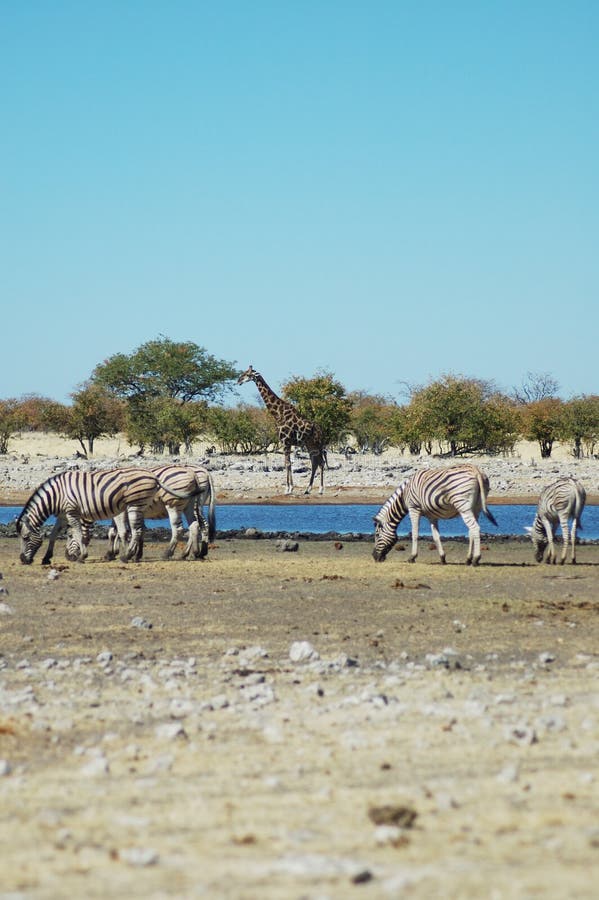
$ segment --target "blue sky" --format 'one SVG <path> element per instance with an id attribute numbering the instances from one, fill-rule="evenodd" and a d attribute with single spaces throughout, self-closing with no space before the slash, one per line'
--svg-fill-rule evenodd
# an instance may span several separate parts
<path id="1" fill-rule="evenodd" d="M 591 0 L 469 0 L 362 0 L 221 0 L 103 0 L 99 2 L 0 2 L 0 264 L 2 372 L 0 398 L 36 392 L 64 401 L 103 359 L 161 335 L 195 342 L 219 358 L 259 369 L 276 390 L 291 376 L 330 370 L 346 387 L 401 398 L 402 384 L 421 385 L 448 372 L 495 381 L 503 391 L 520 384 L 528 371 L 552 373 L 563 397 L 599 391 L 596 358 L 599 328 L 599 4 Z M 258 402 L 257 393 L 241 388 L 240 400 Z"/>

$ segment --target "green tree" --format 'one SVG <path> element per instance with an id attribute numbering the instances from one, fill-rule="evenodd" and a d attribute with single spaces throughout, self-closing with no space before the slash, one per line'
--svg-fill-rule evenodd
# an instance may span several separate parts
<path id="1" fill-rule="evenodd" d="M 599 395 L 583 395 L 571 399 L 565 403 L 563 408 L 562 431 L 561 437 L 565 440 L 573 442 L 573 455 L 579 459 L 585 453 L 590 456 L 594 454 L 599 438 Z"/>
<path id="2" fill-rule="evenodd" d="M 164 336 L 142 344 L 132 355 L 116 354 L 96 367 L 92 375 L 92 382 L 127 402 L 127 432 L 130 442 L 139 444 L 142 451 L 146 445 L 168 447 L 170 452 L 177 452 L 182 442 L 188 446 L 198 430 L 206 404 L 220 398 L 239 374 L 232 363 L 217 359 L 193 342 L 175 342 Z"/>
<path id="3" fill-rule="evenodd" d="M 539 445 L 542 458 L 550 458 L 554 442 L 564 433 L 564 404 L 559 398 L 545 398 L 525 405 L 522 409 L 523 434 L 527 440 L 536 441 Z"/>
<path id="4" fill-rule="evenodd" d="M 95 439 L 104 435 L 112 436 L 122 430 L 124 421 L 124 404 L 99 385 L 87 381 L 76 391 L 71 394 L 73 402 L 62 430 L 66 435 L 78 441 L 82 448 L 84 455 L 93 455 Z"/>
<path id="5" fill-rule="evenodd" d="M 350 425 L 352 404 L 342 384 L 329 372 L 319 371 L 311 380 L 296 376 L 283 386 L 282 392 L 285 399 L 294 403 L 302 416 L 318 425 L 322 431 L 325 445 L 345 440 Z"/>
<path id="6" fill-rule="evenodd" d="M 361 391 L 355 391 L 348 396 L 352 405 L 349 425 L 349 429 L 360 449 L 380 453 L 391 443 L 394 431 L 393 421 L 397 408 L 396 404 L 379 395 L 370 395 Z"/>
<path id="7" fill-rule="evenodd" d="M 168 397 L 148 397 L 129 400 L 126 412 L 124 430 L 130 443 L 139 445 L 141 453 L 148 445 L 152 453 L 163 453 L 166 448 L 170 455 L 178 455 L 183 443 L 187 452 L 191 452 L 192 443 L 205 429 L 207 421 L 207 405 L 203 402 L 193 402 L 182 404 L 178 401 Z"/>
<path id="8" fill-rule="evenodd" d="M 17 403 L 23 420 L 22 428 L 31 431 L 48 431 L 62 434 L 69 417 L 70 407 L 46 397 L 34 394 L 28 394 L 21 397 Z"/>
<path id="9" fill-rule="evenodd" d="M 413 391 L 408 415 L 413 427 L 418 425 L 423 442 L 438 441 L 441 450 L 448 449 L 451 456 L 480 449 L 481 439 L 483 432 L 481 427 L 482 409 L 492 390 L 489 384 L 478 380 L 450 374 Z"/>
<path id="10" fill-rule="evenodd" d="M 240 453 L 244 454 L 265 453 L 270 448 L 278 446 L 278 432 L 270 414 L 264 409 L 251 406 L 241 405 L 234 408 L 214 408 L 210 411 L 209 428 L 221 450 L 226 453 Z"/>
<path id="11" fill-rule="evenodd" d="M 23 428 L 25 424 L 25 420 L 18 400 L 14 398 L 10 398 L 5 400 L 0 400 L 0 455 L 5 455 L 8 451 L 8 442 L 12 436 Z"/>
<path id="12" fill-rule="evenodd" d="M 132 355 L 116 354 L 96 367 L 92 375 L 92 381 L 108 390 L 116 396 L 126 400 L 156 397 L 167 397 L 185 403 L 195 400 L 214 400 L 221 396 L 238 374 L 232 363 L 216 359 L 203 348 L 191 342 L 176 342 L 164 337 L 144 343 Z"/>

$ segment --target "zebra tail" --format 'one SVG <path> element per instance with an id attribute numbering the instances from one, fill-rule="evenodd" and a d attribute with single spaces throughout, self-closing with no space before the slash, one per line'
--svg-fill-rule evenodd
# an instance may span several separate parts
<path id="1" fill-rule="evenodd" d="M 208 471 L 207 473 L 210 489 L 210 497 L 208 511 L 208 535 L 210 543 L 214 541 L 216 533 L 215 500 L 215 494 L 214 483 L 211 475 Z"/>
<path id="2" fill-rule="evenodd" d="M 164 491 L 177 499 L 188 500 L 198 495 L 202 489 L 196 485 L 196 489 L 188 493 L 178 491 L 169 487 L 160 480 L 161 479 L 156 478 L 158 486 Z"/>
<path id="3" fill-rule="evenodd" d="M 478 478 L 481 497 L 481 504 L 482 510 L 485 515 L 490 522 L 497 527 L 499 526 L 495 518 L 488 508 L 487 505 L 487 497 L 484 480 L 481 473 L 479 471 Z"/>
<path id="4" fill-rule="evenodd" d="M 582 515 L 585 504 L 586 498 L 586 494 L 584 494 L 579 490 L 577 488 L 576 493 L 575 520 L 577 522 L 577 526 L 578 530 L 583 530 L 582 519 Z"/>

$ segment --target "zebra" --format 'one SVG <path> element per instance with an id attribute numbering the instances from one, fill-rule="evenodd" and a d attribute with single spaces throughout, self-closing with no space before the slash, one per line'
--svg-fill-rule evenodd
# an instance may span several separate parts
<path id="1" fill-rule="evenodd" d="M 493 524 L 498 524 L 486 504 L 489 487 L 488 476 L 471 463 L 453 466 L 419 470 L 406 479 L 386 501 L 374 518 L 375 528 L 373 558 L 382 562 L 397 539 L 396 530 L 402 519 L 409 513 L 412 526 L 412 551 L 408 562 L 414 562 L 418 552 L 418 535 L 419 521 L 422 514 L 430 521 L 432 536 L 443 564 L 446 560 L 437 525 L 438 519 L 449 519 L 460 515 L 469 531 L 469 548 L 466 563 L 476 565 L 480 562 L 480 530 L 478 519 L 481 509 Z"/>
<path id="2" fill-rule="evenodd" d="M 24 564 L 30 564 L 43 541 L 41 526 L 52 514 L 57 517 L 42 564 L 49 564 L 52 558 L 55 540 L 61 528 L 67 525 L 71 532 L 67 547 L 68 558 L 86 560 L 90 525 L 99 519 L 112 518 L 127 509 L 131 531 L 131 537 L 127 547 L 126 530 L 122 528 L 120 557 L 123 562 L 140 556 L 143 546 L 144 511 L 152 502 L 161 484 L 154 474 L 143 468 L 127 468 L 92 472 L 69 470 L 53 475 L 39 486 L 29 498 L 16 522 L 16 528 L 21 540 L 20 560 Z M 195 493 L 180 495 L 181 499 L 187 499 Z M 176 497 L 174 489 L 164 488 Z"/>
<path id="3" fill-rule="evenodd" d="M 154 474 L 161 484 L 150 506 L 146 508 L 144 514 L 145 518 L 156 519 L 169 518 L 172 532 L 171 540 L 165 553 L 165 559 L 172 559 L 178 541 L 183 535 L 182 513 L 186 517 L 189 530 L 188 541 L 181 558 L 188 558 L 192 553 L 195 558 L 204 558 L 208 551 L 208 543 L 214 540 L 216 528 L 215 521 L 215 492 L 213 480 L 209 471 L 204 466 L 190 466 L 166 464 L 156 467 L 152 467 L 150 471 Z M 128 533 L 129 529 L 128 514 L 126 510 L 114 517 L 108 532 L 109 548 L 105 559 L 115 559 L 119 538 L 119 529 Z M 208 521 L 204 518 L 202 507 L 208 502 Z M 185 493 L 187 499 L 181 499 Z"/>
<path id="4" fill-rule="evenodd" d="M 549 549 L 546 559 L 547 563 L 556 563 L 556 553 L 554 543 L 554 538 L 558 522 L 561 526 L 563 542 L 560 564 L 565 564 L 568 550 L 569 536 L 571 541 L 571 563 L 576 564 L 576 528 L 582 529 L 581 519 L 586 500 L 586 490 L 574 477 L 561 477 L 543 489 L 539 499 L 533 526 L 526 529 L 531 535 L 537 562 L 542 562 L 547 545 Z M 569 535 L 569 519 L 573 521 Z"/>

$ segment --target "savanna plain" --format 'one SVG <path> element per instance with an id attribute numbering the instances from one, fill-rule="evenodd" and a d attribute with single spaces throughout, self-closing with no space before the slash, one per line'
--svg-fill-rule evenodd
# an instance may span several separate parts
<path id="1" fill-rule="evenodd" d="M 373 562 L 371 540 L 300 540 L 297 552 L 283 552 L 275 540 L 217 537 L 205 561 L 162 561 L 162 544 L 148 542 L 141 564 L 104 563 L 104 542 L 94 538 L 86 564 L 67 563 L 59 541 L 53 567 L 20 565 L 17 538 L 0 538 L 0 543 L 0 744 L 0 898 L 124 897 L 295 898 L 399 897 L 594 898 L 599 867 L 599 691 L 599 545 L 579 545 L 576 566 L 537 565 L 527 541 L 484 539 L 481 566 L 465 567 L 466 544 L 446 540 L 448 565 L 442 567 L 428 540 L 421 541 L 419 561 L 410 566 L 404 540 L 381 565 Z"/>
<path id="2" fill-rule="evenodd" d="M 479 568 L 464 567 L 465 544 L 447 541 L 448 564 L 442 567 L 426 541 L 417 564 L 408 565 L 405 551 L 393 551 L 385 563 L 374 564 L 367 543 L 301 542 L 297 553 L 280 552 L 275 541 L 218 540 L 205 562 L 163 562 L 159 544 L 148 544 L 145 561 L 137 565 L 101 562 L 101 542 L 93 542 L 87 563 L 20 566 L 14 538 L 0 541 L 6 612 L 0 618 L 0 754 L 4 768 L 0 819 L 1 897 L 394 897 L 594 897 L 593 871 L 599 872 L 599 795 L 596 765 L 599 735 L 597 582 L 599 547 L 579 547 L 577 567 L 536 566 L 529 545 L 510 541 L 489 543 Z"/>

